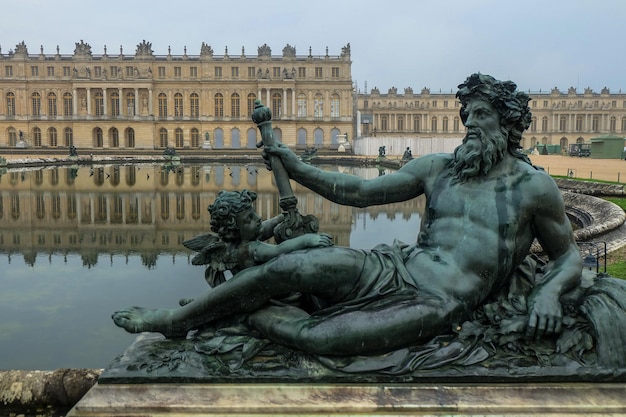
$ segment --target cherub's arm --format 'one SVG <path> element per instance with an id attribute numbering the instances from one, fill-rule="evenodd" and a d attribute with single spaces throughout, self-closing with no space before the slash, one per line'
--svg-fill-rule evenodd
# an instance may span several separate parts
<path id="1" fill-rule="evenodd" d="M 277 245 L 270 244 L 258 241 L 248 243 L 248 252 L 254 259 L 257 264 L 263 263 L 282 254 L 291 252 L 302 249 L 310 248 L 331 246 L 333 244 L 331 236 L 325 233 L 315 234 L 309 233 L 284 241 Z"/>
<path id="2" fill-rule="evenodd" d="M 274 217 L 263 221 L 261 227 L 261 231 L 258 240 L 263 241 L 273 237 L 273 229 L 280 223 L 284 220 L 284 214 L 280 214 Z"/>

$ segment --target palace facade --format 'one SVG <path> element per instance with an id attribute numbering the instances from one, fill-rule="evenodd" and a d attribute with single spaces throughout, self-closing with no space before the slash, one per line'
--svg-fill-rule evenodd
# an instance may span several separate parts
<path id="1" fill-rule="evenodd" d="M 460 105 L 454 92 L 431 92 L 428 87 L 415 94 L 410 86 L 401 93 L 394 87 L 383 93 L 377 88 L 357 94 L 352 83 L 350 45 L 344 46 L 338 55 L 313 55 L 310 47 L 307 55 L 297 55 L 295 46 L 285 45 L 281 55 L 273 55 L 269 45 L 259 46 L 255 56 L 246 55 L 244 48 L 238 55 L 215 55 L 211 46 L 202 42 L 199 55 L 188 55 L 186 46 L 183 55 L 154 55 L 151 44 L 143 40 L 132 54 L 120 53 L 95 55 L 88 43 L 76 42 L 73 55 L 51 54 L 30 54 L 23 42 L 7 53 L 0 54 L 0 149 L 22 147 L 48 149 L 76 147 L 82 151 L 101 149 L 139 150 L 172 148 L 183 149 L 254 149 L 261 136 L 250 118 L 257 98 L 272 110 L 274 135 L 291 147 L 336 149 L 342 134 L 349 138 L 405 139 L 458 143 L 465 131 L 459 116 Z M 626 135 L 626 93 L 611 93 L 607 87 L 598 93 L 586 88 L 581 93 L 571 86 L 566 93 L 555 88 L 550 91 L 529 92 L 534 120 L 521 141 L 525 150 L 545 144 L 551 152 L 565 152 L 572 143 L 585 143 L 601 135 Z"/>
<path id="2" fill-rule="evenodd" d="M 259 46 L 257 55 L 248 57 L 242 47 L 241 54 L 230 56 L 227 48 L 223 55 L 214 55 L 212 47 L 202 43 L 199 55 L 188 55 L 186 46 L 183 55 L 154 56 L 150 43 L 143 40 L 132 54 L 127 54 L 120 48 L 119 54 L 109 54 L 105 46 L 103 55 L 94 55 L 90 45 L 81 40 L 71 55 L 51 54 L 30 54 L 23 41 L 7 54 L 0 52 L 0 148 L 53 148 L 75 146 L 80 149 L 129 149 L 190 148 L 235 149 L 253 148 L 260 139 L 256 125 L 250 119 L 256 100 L 260 100 L 272 110 L 274 134 L 288 145 L 304 148 L 312 146 L 331 148 L 337 144 L 337 136 L 353 131 L 353 95 L 349 44 L 342 48 L 340 55 L 313 55 L 310 47 L 308 55 L 297 55 L 295 46 L 285 45 L 280 56 L 273 55 L 270 46 Z"/>
<path id="3" fill-rule="evenodd" d="M 523 134 L 522 147 L 526 150 L 538 145 L 547 145 L 551 152 L 565 152 L 572 143 L 589 143 L 590 139 L 603 135 L 626 136 L 626 93 L 611 93 L 607 87 L 598 93 L 587 88 L 581 93 L 571 86 L 566 93 L 555 88 L 547 92 L 528 92 L 533 117 L 531 127 Z M 357 136 L 362 137 L 399 138 L 430 138 L 441 141 L 448 139 L 458 140 L 464 136 L 465 129 L 459 116 L 460 102 L 455 98 L 456 91 L 432 93 L 429 88 L 423 88 L 419 94 L 415 94 L 411 88 L 404 88 L 404 94 L 398 93 L 397 88 L 391 87 L 386 94 L 381 94 L 378 88 L 374 88 L 368 93 L 358 94 L 358 113 Z"/>

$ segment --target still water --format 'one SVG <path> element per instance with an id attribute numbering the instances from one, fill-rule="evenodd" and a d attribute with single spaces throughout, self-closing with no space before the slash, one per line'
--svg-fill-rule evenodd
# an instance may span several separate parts
<path id="1" fill-rule="evenodd" d="M 264 219 L 280 213 L 279 201 L 272 175 L 260 165 L 227 165 L 207 164 L 170 167 L 159 165 L 106 165 L 10 170 L 0 175 L 0 369 L 103 368 L 136 338 L 116 327 L 110 318 L 113 311 L 133 305 L 153 307 L 176 307 L 179 298 L 191 297 L 209 288 L 203 278 L 203 267 L 190 265 L 191 253 L 182 246 L 182 241 L 210 230 L 207 208 L 221 189 L 250 189 L 258 193 L 256 208 Z M 398 239 L 407 242 L 415 242 L 425 201 L 418 199 L 389 206 L 358 209 L 334 204 L 293 183 L 300 213 L 317 215 L 321 230 L 333 234 L 336 244 L 366 249 Z M 386 174 L 374 168 L 323 166 L 324 169 L 346 172 L 367 178 Z"/>

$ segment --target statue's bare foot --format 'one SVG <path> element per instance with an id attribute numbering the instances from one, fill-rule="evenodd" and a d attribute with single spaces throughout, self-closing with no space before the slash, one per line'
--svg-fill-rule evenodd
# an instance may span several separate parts
<path id="1" fill-rule="evenodd" d="M 114 323 L 120 327 L 131 333 L 150 332 L 157 332 L 161 333 L 167 337 L 173 338 L 186 336 L 187 330 L 173 322 L 171 316 L 173 311 L 165 309 L 151 309 L 140 307 L 131 307 L 131 308 L 115 312 L 112 316 Z"/>

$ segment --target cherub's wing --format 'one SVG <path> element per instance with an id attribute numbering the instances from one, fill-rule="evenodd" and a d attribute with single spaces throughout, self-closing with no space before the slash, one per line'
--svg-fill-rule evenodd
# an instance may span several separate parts
<path id="1" fill-rule="evenodd" d="M 183 242 L 183 245 L 189 249 L 199 252 L 192 258 L 192 265 L 207 265 L 207 271 L 205 271 L 205 277 L 207 281 L 212 287 L 218 285 L 224 281 L 223 272 L 231 269 L 237 266 L 237 253 L 226 243 L 221 240 L 217 235 L 209 233 L 195 237 Z"/>

